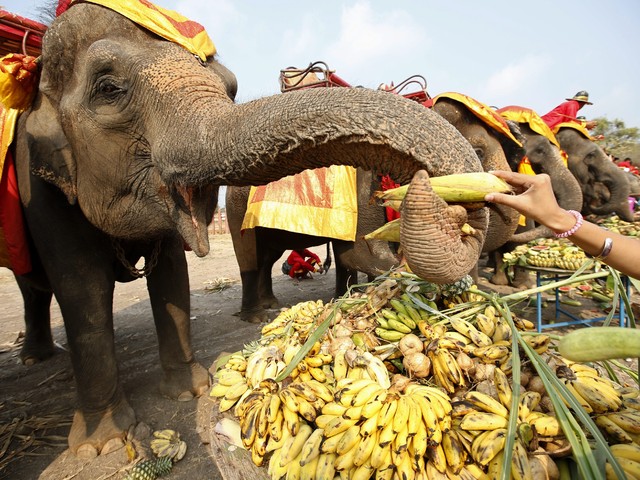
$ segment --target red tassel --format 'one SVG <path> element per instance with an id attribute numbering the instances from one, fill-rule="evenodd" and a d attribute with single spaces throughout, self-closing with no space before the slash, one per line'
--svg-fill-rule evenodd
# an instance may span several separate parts
<path id="1" fill-rule="evenodd" d="M 66 11 L 69 7 L 72 0 L 59 0 L 58 5 L 56 9 L 56 17 L 60 15 Z"/>

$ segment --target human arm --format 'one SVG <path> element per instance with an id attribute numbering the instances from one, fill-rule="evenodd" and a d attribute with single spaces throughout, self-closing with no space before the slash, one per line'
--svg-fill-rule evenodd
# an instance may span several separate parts
<path id="1" fill-rule="evenodd" d="M 489 194 L 485 197 L 486 201 L 500 204 L 511 207 L 540 224 L 545 225 L 556 233 L 561 233 L 571 230 L 576 224 L 576 217 L 559 206 L 553 192 L 550 176 L 543 174 L 533 176 L 504 171 L 494 171 L 493 174 L 501 178 L 514 187 L 516 195 L 511 195 L 496 193 Z M 570 241 L 581 248 L 588 254 L 594 256 L 600 255 L 603 250 L 606 238 L 613 239 L 611 251 L 602 261 L 619 271 L 634 278 L 640 278 L 640 240 L 609 231 L 585 220 L 582 225 L 571 235 L 567 237 Z"/>

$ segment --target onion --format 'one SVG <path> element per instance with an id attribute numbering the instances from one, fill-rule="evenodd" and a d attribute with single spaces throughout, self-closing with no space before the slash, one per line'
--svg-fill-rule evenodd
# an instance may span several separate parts
<path id="1" fill-rule="evenodd" d="M 405 357 L 413 353 L 421 353 L 423 350 L 423 343 L 417 335 L 410 333 L 406 335 L 399 341 L 398 346 L 399 349 Z"/>
<path id="2" fill-rule="evenodd" d="M 404 357 L 403 362 L 403 366 L 411 376 L 418 378 L 424 378 L 430 375 L 431 369 L 431 362 L 429 358 L 424 354 L 420 352 L 414 352 Z"/>

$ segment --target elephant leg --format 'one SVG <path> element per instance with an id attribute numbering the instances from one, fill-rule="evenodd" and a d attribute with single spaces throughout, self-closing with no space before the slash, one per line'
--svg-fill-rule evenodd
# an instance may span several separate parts
<path id="1" fill-rule="evenodd" d="M 499 249 L 488 253 L 492 260 L 494 267 L 494 271 L 489 281 L 495 285 L 501 285 L 505 286 L 510 284 L 509 278 L 507 274 L 507 269 L 505 268 L 505 264 L 502 258 L 504 253 Z"/>
<path id="2" fill-rule="evenodd" d="M 348 288 L 358 283 L 358 270 L 349 267 L 344 260 L 346 253 L 349 249 L 353 248 L 350 242 L 333 241 L 332 243 L 335 257 L 335 268 L 336 276 L 335 293 L 336 297 L 340 297 L 347 292 Z"/>
<path id="3" fill-rule="evenodd" d="M 181 241 L 177 238 L 168 238 L 163 241 L 157 264 L 147 278 L 147 283 L 158 340 L 160 362 L 164 373 L 160 388 L 161 393 L 171 398 L 186 400 L 202 395 L 209 388 L 209 376 L 207 370 L 195 360 L 191 347 L 190 324 L 190 293 L 187 263 Z"/>
<path id="4" fill-rule="evenodd" d="M 50 316 L 50 311 L 52 296 L 51 290 L 46 288 L 41 288 L 33 282 L 21 276 L 16 276 L 16 281 L 20 289 L 23 298 L 25 319 L 25 333 L 24 342 L 20 354 L 20 359 L 24 365 L 30 366 L 40 362 L 54 355 L 55 348 L 51 331 Z"/>
<path id="5" fill-rule="evenodd" d="M 514 276 L 512 284 L 515 288 L 523 289 L 527 289 L 534 288 L 536 285 L 535 280 L 531 272 L 521 267 L 515 266 L 514 269 Z"/>
<path id="6" fill-rule="evenodd" d="M 258 264 L 259 268 L 257 293 L 260 306 L 265 309 L 279 308 L 280 303 L 273 292 L 272 272 L 275 262 L 279 260 L 286 251 L 282 248 L 276 248 L 273 245 L 263 248 L 258 247 Z"/>

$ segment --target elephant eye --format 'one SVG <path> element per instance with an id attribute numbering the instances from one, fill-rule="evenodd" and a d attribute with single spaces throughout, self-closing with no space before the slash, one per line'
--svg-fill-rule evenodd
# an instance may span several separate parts
<path id="1" fill-rule="evenodd" d="M 108 100 L 113 100 L 119 96 L 124 92 L 124 88 L 118 84 L 112 79 L 103 79 L 98 82 L 96 89 L 96 94 Z"/>
<path id="2" fill-rule="evenodd" d="M 484 149 L 476 147 L 474 150 L 477 156 L 482 163 L 484 160 Z"/>

